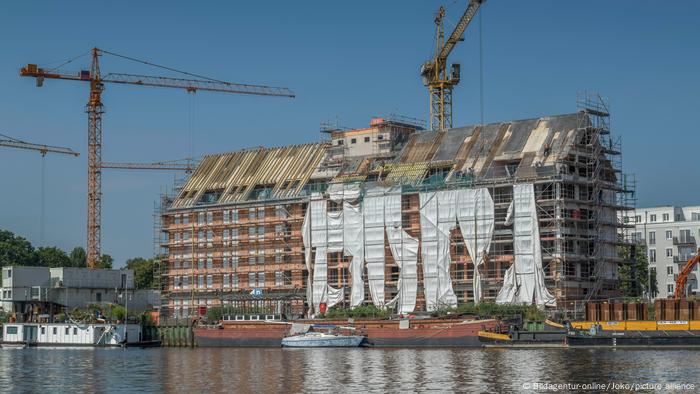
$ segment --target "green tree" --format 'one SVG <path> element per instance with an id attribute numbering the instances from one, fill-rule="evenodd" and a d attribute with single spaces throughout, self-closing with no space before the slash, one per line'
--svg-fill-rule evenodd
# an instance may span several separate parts
<path id="1" fill-rule="evenodd" d="M 55 267 L 65 267 L 70 266 L 71 261 L 67 254 L 62 250 L 56 247 L 41 247 L 36 250 L 36 258 L 38 266 Z"/>
<path id="2" fill-rule="evenodd" d="M 155 286 L 154 276 L 155 272 L 155 259 L 145 259 L 140 257 L 128 259 L 126 262 L 126 268 L 134 271 L 134 275 L 135 287 L 139 289 L 149 289 Z"/>
<path id="3" fill-rule="evenodd" d="M 16 235 L 9 231 L 4 230 L 0 230 L 0 266 L 21 265 L 36 265 L 36 256 L 34 248 L 29 241 L 22 237 Z"/>
<path id="4" fill-rule="evenodd" d="M 649 270 L 646 251 L 644 245 L 638 244 L 632 244 L 634 245 L 621 247 L 620 256 L 627 262 L 620 266 L 618 270 L 619 288 L 623 296 L 628 297 L 639 297 L 648 292 L 651 284 L 651 295 L 658 293 L 655 272 Z"/>
<path id="5" fill-rule="evenodd" d="M 69 258 L 70 256 L 70 267 L 86 267 L 86 254 L 85 250 L 81 247 L 75 247 L 70 253 Z"/>
<path id="6" fill-rule="evenodd" d="M 113 259 L 110 255 L 104 254 L 100 256 L 100 258 L 95 267 L 96 268 L 108 269 L 112 269 Z"/>

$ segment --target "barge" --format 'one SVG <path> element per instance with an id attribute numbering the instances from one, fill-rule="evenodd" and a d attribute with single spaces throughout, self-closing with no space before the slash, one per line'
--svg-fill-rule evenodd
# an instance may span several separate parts
<path id="1" fill-rule="evenodd" d="M 692 321 L 624 321 L 594 322 L 575 322 L 571 324 L 572 328 L 568 332 L 566 337 L 569 347 L 676 347 L 681 348 L 700 347 L 700 321 L 694 320 Z"/>
<path id="2" fill-rule="evenodd" d="M 479 330 L 496 330 L 501 326 L 496 319 L 479 320 L 461 317 L 416 319 L 358 319 L 350 322 L 338 320 L 302 320 L 291 322 L 260 319 L 262 317 L 225 319 L 216 326 L 193 327 L 195 345 L 201 347 L 280 347 L 284 337 L 294 330 L 293 325 L 307 325 L 320 324 L 344 326 L 350 325 L 367 337 L 364 346 L 383 347 L 481 347 L 478 335 Z"/>

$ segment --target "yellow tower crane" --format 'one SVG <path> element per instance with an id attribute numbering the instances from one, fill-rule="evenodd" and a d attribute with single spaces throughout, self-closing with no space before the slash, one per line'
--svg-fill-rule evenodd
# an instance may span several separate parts
<path id="1" fill-rule="evenodd" d="M 205 77 L 111 52 L 94 47 L 90 52 L 92 59 L 90 70 L 75 72 L 62 72 L 56 69 L 47 69 L 39 67 L 35 64 L 29 64 L 20 70 L 20 76 L 36 78 L 37 87 L 42 87 L 45 79 L 55 79 L 85 82 L 89 84 L 89 98 L 86 108 L 88 115 L 88 193 L 87 232 L 87 266 L 93 268 L 100 259 L 101 237 L 101 171 L 106 167 L 102 161 L 102 118 L 104 108 L 101 97 L 106 84 L 123 84 L 140 86 L 172 88 L 184 90 L 188 92 L 205 91 L 266 96 L 294 97 L 294 93 L 287 88 L 233 83 Z M 189 79 L 119 73 L 102 73 L 99 60 L 102 55 L 109 55 L 197 78 Z M 125 168 L 131 166 L 129 163 L 112 163 L 111 168 Z M 162 165 L 157 169 L 169 169 Z M 70 59 L 66 64 L 76 59 Z"/>
<path id="2" fill-rule="evenodd" d="M 447 71 L 447 59 L 457 42 L 463 40 L 462 35 L 480 7 L 485 0 L 470 0 L 469 5 L 446 42 L 444 37 L 443 20 L 445 13 L 445 8 L 441 6 L 435 19 L 436 33 L 435 53 L 434 57 L 423 64 L 420 71 L 424 85 L 428 87 L 430 96 L 430 124 L 431 130 L 444 130 L 452 127 L 452 89 L 460 82 L 460 64 L 451 64 L 449 75 Z"/>

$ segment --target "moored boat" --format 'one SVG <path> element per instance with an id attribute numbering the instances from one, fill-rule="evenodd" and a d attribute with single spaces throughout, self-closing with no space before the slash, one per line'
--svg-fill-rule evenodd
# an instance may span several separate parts
<path id="1" fill-rule="evenodd" d="M 495 330 L 499 325 L 499 321 L 495 319 L 476 320 L 458 317 L 452 318 L 402 319 L 357 319 L 350 323 L 346 320 L 301 320 L 294 323 L 311 325 L 315 324 L 345 326 L 350 324 L 366 336 L 365 345 L 379 347 L 481 347 L 478 337 L 479 330 Z M 288 335 L 292 327 L 293 322 L 255 320 L 225 320 L 215 327 L 194 327 L 193 332 L 196 346 L 203 347 L 279 347 L 284 337 Z"/>
<path id="2" fill-rule="evenodd" d="M 572 327 L 567 334 L 567 344 L 572 347 L 678 347 L 682 348 L 693 347 L 700 347 L 700 321 L 624 321 L 616 322 L 572 322 Z"/>
<path id="3" fill-rule="evenodd" d="M 283 338 L 281 342 L 282 347 L 306 348 L 329 347 L 359 347 L 365 339 L 365 337 L 360 335 L 350 335 L 334 334 L 319 332 L 309 332 L 304 334 L 291 336 Z"/>

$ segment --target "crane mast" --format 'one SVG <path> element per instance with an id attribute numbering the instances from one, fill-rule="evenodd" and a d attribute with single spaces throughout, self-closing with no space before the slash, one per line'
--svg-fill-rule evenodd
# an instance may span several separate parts
<path id="1" fill-rule="evenodd" d="M 462 36 L 471 21 L 480 7 L 484 0 L 470 0 L 469 4 L 450 36 L 445 40 L 443 21 L 445 14 L 445 8 L 441 6 L 435 19 L 436 29 L 435 55 L 433 59 L 427 61 L 421 67 L 421 74 L 424 85 L 428 87 L 430 99 L 430 124 L 431 130 L 444 130 L 452 127 L 452 89 L 460 82 L 460 64 L 451 64 L 449 75 L 447 71 L 447 58 L 454 48 L 457 42 L 463 40 Z"/>
<path id="2" fill-rule="evenodd" d="M 137 163 L 103 163 L 101 155 L 102 149 L 102 119 L 104 108 L 101 98 L 106 83 L 126 84 L 130 85 L 184 89 L 188 92 L 205 91 L 266 96 L 296 97 L 290 89 L 268 86 L 231 83 L 204 77 L 120 55 L 94 47 L 91 52 L 92 60 L 90 70 L 73 73 L 67 73 L 39 68 L 36 64 L 29 64 L 20 70 L 20 76 L 36 78 L 37 87 L 42 87 L 45 79 L 57 79 L 90 82 L 89 98 L 86 108 L 88 116 L 88 196 L 87 219 L 87 266 L 94 268 L 101 257 L 101 177 L 103 168 L 192 170 L 189 165 L 183 165 L 160 163 L 141 164 Z M 106 54 L 181 73 L 199 78 L 200 79 L 189 79 L 116 73 L 108 73 L 102 76 L 99 59 L 102 54 Z"/>

